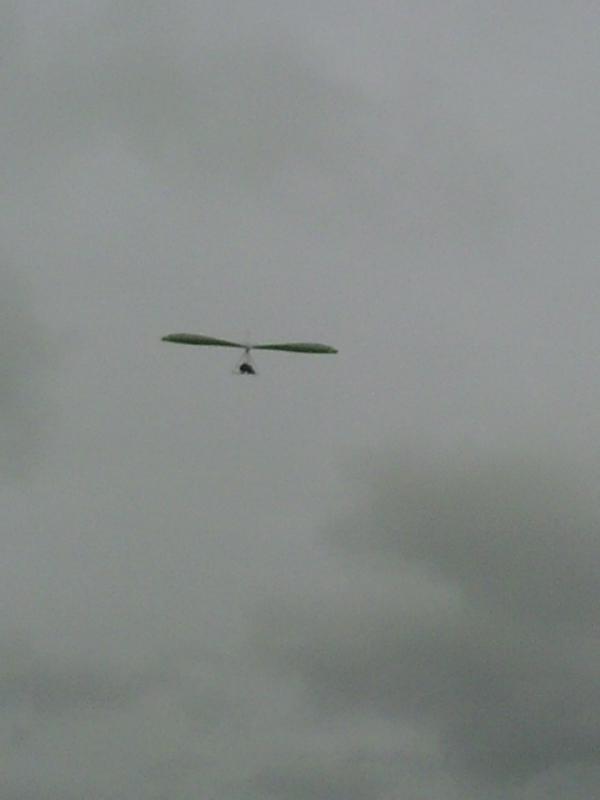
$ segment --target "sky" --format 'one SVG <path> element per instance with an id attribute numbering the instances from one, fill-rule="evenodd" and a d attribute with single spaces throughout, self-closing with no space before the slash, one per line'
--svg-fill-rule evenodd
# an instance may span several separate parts
<path id="1" fill-rule="evenodd" d="M 0 582 L 0 795 L 7 800 L 584 800 L 600 794 L 600 527 L 600 369 L 598 359 L 600 127 L 598 9 L 584 0 L 488 3 L 459 0 L 282 3 L 271 0 L 0 0 L 0 203 L 0 495 L 2 503 Z M 182 331 L 253 341 L 320 341 L 340 348 L 336 357 L 259 352 L 257 378 L 235 376 L 236 352 L 166 345 L 161 336 Z"/>

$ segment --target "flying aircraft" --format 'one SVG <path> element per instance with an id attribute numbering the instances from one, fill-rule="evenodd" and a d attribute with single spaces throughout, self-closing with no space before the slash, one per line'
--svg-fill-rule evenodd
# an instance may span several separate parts
<path id="1" fill-rule="evenodd" d="M 318 354 L 334 354 L 338 352 L 336 348 L 318 343 L 306 343 L 300 342 L 265 344 L 244 344 L 197 334 L 177 333 L 162 337 L 162 341 L 201 346 L 216 346 L 242 349 L 244 353 L 235 370 L 237 374 L 256 375 L 256 368 L 251 356 L 251 350 L 267 350 L 297 353 Z"/>

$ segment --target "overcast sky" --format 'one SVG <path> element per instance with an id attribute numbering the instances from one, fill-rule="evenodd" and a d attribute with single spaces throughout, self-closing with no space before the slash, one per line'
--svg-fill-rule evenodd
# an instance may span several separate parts
<path id="1" fill-rule="evenodd" d="M 456 0 L 286 3 L 273 0 L 0 0 L 0 260 L 0 489 L 3 511 L 0 586 L 0 795 L 7 800 L 581 800 L 600 795 L 600 448 L 600 290 L 599 9 L 589 2 Z M 338 357 L 260 353 L 257 379 L 232 375 L 237 352 L 176 347 L 160 337 L 180 330 L 241 339 L 321 341 L 339 347 Z"/>

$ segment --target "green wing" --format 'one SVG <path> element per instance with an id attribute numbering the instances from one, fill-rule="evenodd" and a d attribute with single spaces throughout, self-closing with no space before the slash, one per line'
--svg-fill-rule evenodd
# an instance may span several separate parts
<path id="1" fill-rule="evenodd" d="M 262 345 L 253 345 L 252 348 L 259 350 L 268 350 L 317 354 L 334 354 L 338 352 L 336 348 L 327 345 L 316 343 L 299 343 L 264 344 Z"/>
<path id="2" fill-rule="evenodd" d="M 163 341 L 193 345 L 208 346 L 217 346 L 239 348 L 245 348 L 245 345 L 229 341 L 197 334 L 178 333 L 161 337 Z"/>
<path id="3" fill-rule="evenodd" d="M 252 345 L 250 346 L 238 343 L 197 334 L 177 333 L 162 337 L 162 341 L 193 345 L 230 347 L 235 348 L 279 351 L 316 354 L 334 354 L 338 352 L 337 349 L 327 345 L 316 343 L 281 343 Z"/>

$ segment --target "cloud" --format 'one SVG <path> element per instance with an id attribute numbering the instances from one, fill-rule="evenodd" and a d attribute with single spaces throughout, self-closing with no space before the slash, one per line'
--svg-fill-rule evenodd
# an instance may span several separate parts
<path id="1" fill-rule="evenodd" d="M 65 795 L 62 789 L 52 790 L 39 790 L 35 788 L 30 789 L 22 787 L 14 787 L 11 783 L 1 782 L 0 789 L 4 800 L 69 800 L 72 798 L 75 800 L 75 795 Z"/>
<path id="2" fill-rule="evenodd" d="M 118 142 L 126 154 L 180 189 L 201 180 L 234 180 L 236 188 L 268 182 L 292 164 L 303 164 L 322 170 L 340 169 L 338 154 L 354 139 L 348 129 L 368 106 L 361 92 L 324 72 L 291 37 L 245 36 L 229 44 L 227 40 L 203 42 L 187 35 L 184 21 L 173 27 L 172 12 L 156 10 L 147 17 L 121 18 L 118 27 L 108 20 L 72 19 L 78 39 L 64 34 L 57 40 L 62 47 L 44 61 L 30 64 L 28 73 L 16 75 L 12 94 L 12 150 L 30 159 L 35 154 L 36 169 L 53 169 L 80 154 L 106 149 Z"/>
<path id="3" fill-rule="evenodd" d="M 0 32 L 3 98 L 3 240 L 15 263 L 43 265 L 24 289 L 0 273 L 0 467 L 3 475 L 31 474 L 56 391 L 63 409 L 41 479 L 8 506 L 2 580 L 5 613 L 36 646 L 0 645 L 0 705 L 10 739 L 0 796 L 33 800 L 55 797 L 328 799 L 506 800 L 597 795 L 597 512 L 592 480 L 544 453 L 403 450 L 389 458 L 375 454 L 362 501 L 315 547 L 311 529 L 344 493 L 330 469 L 336 443 L 375 442 L 404 426 L 500 442 L 507 428 L 542 426 L 565 442 L 574 426 L 589 443 L 595 419 L 596 175 L 597 48 L 590 19 L 555 2 L 547 15 L 473 9 L 470 4 L 297 5 L 176 0 L 85 1 L 5 4 Z M 185 369 L 192 353 L 162 354 L 156 334 L 170 325 L 244 325 L 248 313 L 281 334 L 333 325 L 342 355 L 333 365 L 282 361 L 252 388 L 211 372 L 209 353 Z M 67 320 L 74 344 L 64 369 L 49 378 L 48 330 Z M 255 632 L 252 597 L 267 596 L 252 651 L 237 639 Z M 157 673 L 145 665 L 154 646 L 173 657 Z"/>
<path id="4" fill-rule="evenodd" d="M 331 800 L 367 800 L 378 794 L 377 782 L 374 777 L 372 768 L 370 774 L 359 761 L 352 762 L 350 758 L 337 761 L 323 757 L 303 760 L 268 768 L 253 781 L 254 787 L 259 796 L 276 800 L 283 798 L 287 800 L 309 800 L 313 798 L 327 797 Z"/>
<path id="5" fill-rule="evenodd" d="M 6 642 L 0 648 L 2 659 L 0 670 L 0 707 L 27 706 L 33 713 L 54 714 L 84 710 L 118 709 L 127 706 L 139 698 L 147 687 L 147 676 L 123 673 L 118 670 L 69 659 L 53 658 L 39 654 L 27 647 Z"/>
<path id="6" fill-rule="evenodd" d="M 300 680 L 323 715 L 354 717 L 372 713 L 422 727 L 439 738 L 442 756 L 457 774 L 495 786 L 507 786 L 570 764 L 595 764 L 600 743 L 600 695 L 595 668 L 600 652 L 594 611 L 600 602 L 600 545 L 598 505 L 585 480 L 566 465 L 537 453 L 454 453 L 442 458 L 403 452 L 385 464 L 370 483 L 370 495 L 361 508 L 328 533 L 338 577 L 306 596 L 292 595 L 276 600 L 265 614 L 261 642 L 281 671 Z"/>
<path id="7" fill-rule="evenodd" d="M 51 353 L 46 332 L 32 310 L 30 299 L 20 283 L 8 270 L 4 270 L 0 282 L 0 470 L 5 476 L 22 477 L 31 466 L 33 458 L 39 454 L 38 446 L 41 434 L 46 428 L 48 415 L 51 411 L 47 392 L 41 392 L 46 385 L 47 370 L 51 360 Z"/>

